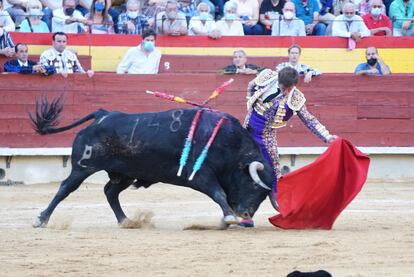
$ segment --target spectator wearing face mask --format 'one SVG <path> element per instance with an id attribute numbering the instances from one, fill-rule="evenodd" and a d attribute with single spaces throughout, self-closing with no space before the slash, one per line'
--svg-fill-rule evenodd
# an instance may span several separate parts
<path id="1" fill-rule="evenodd" d="M 156 25 L 157 27 L 157 33 L 165 35 L 176 36 L 187 35 L 188 30 L 187 29 L 187 23 L 186 18 L 184 14 L 178 11 L 177 1 L 173 0 L 168 0 L 165 8 L 165 12 L 162 12 L 157 15 Z"/>
<path id="2" fill-rule="evenodd" d="M 362 18 L 355 14 L 355 8 L 354 4 L 350 3 L 346 3 L 343 8 L 343 14 L 336 17 L 333 23 L 332 30 L 332 35 L 335 36 L 350 38 L 357 43 L 361 40 L 362 37 L 367 37 L 371 35 L 371 33 L 366 26 Z"/>
<path id="3" fill-rule="evenodd" d="M 90 12 L 85 15 L 87 22 L 88 28 L 90 33 L 95 34 L 114 34 L 114 24 L 112 18 L 108 13 L 109 5 L 109 0 L 93 0 L 91 5 Z"/>
<path id="4" fill-rule="evenodd" d="M 362 16 L 364 22 L 371 33 L 371 35 L 378 36 L 392 36 L 392 25 L 391 21 L 388 16 L 387 16 L 382 12 L 385 11 L 384 6 L 381 0 L 371 0 L 370 5 L 369 13 Z"/>
<path id="5" fill-rule="evenodd" d="M 143 30 L 147 29 L 149 26 L 149 24 L 146 16 L 140 14 L 140 2 L 137 0 L 127 0 L 126 10 L 127 9 L 125 13 L 120 14 L 118 22 L 118 33 L 123 34 L 142 34 Z"/>
<path id="6" fill-rule="evenodd" d="M 126 73 L 131 74 L 157 74 L 159 70 L 160 58 L 161 60 L 161 54 L 159 50 L 155 48 L 156 34 L 154 30 L 150 29 L 145 29 L 142 35 L 142 40 L 141 44 L 136 47 L 129 49 L 118 66 L 117 71 L 118 74 L 122 74 Z"/>
<path id="7" fill-rule="evenodd" d="M 236 3 L 232 1 L 229 1 L 225 3 L 224 8 L 224 14 L 223 18 L 216 23 L 217 27 L 220 32 L 221 36 L 244 36 L 244 33 L 243 26 L 238 17 L 236 13 L 237 9 L 237 3 Z"/>
<path id="8" fill-rule="evenodd" d="M 395 0 L 390 4 L 389 14 L 390 18 L 395 20 L 393 23 L 393 36 L 414 36 L 414 0 Z"/>
<path id="9" fill-rule="evenodd" d="M 82 16 L 81 11 L 75 10 L 76 6 L 76 0 L 63 0 L 63 7 L 59 9 L 53 10 L 52 27 L 52 32 L 77 33 L 81 33 L 85 31 L 85 25 L 88 21 Z"/>
<path id="10" fill-rule="evenodd" d="M 212 38 L 216 39 L 220 37 L 220 33 L 217 28 L 215 22 L 212 17 L 210 13 L 210 6 L 206 3 L 200 2 L 197 7 L 198 15 L 194 16 L 190 19 L 189 28 L 189 35 L 206 35 Z"/>
<path id="11" fill-rule="evenodd" d="M 286 2 L 283 8 L 283 14 L 280 18 L 280 20 L 274 20 L 272 27 L 272 36 L 306 36 L 305 25 L 303 21 L 299 19 L 295 16 L 295 5 L 291 2 Z"/>
<path id="12" fill-rule="evenodd" d="M 42 4 L 37 0 L 30 0 L 27 9 L 28 17 L 21 23 L 19 32 L 47 33 L 51 32 L 50 31 L 46 23 L 43 21 L 41 19 L 43 15 L 42 8 Z"/>
<path id="13" fill-rule="evenodd" d="M 366 50 L 366 58 L 367 62 L 366 63 L 362 63 L 357 66 L 355 70 L 355 75 L 369 75 L 378 76 L 387 75 L 391 74 L 390 68 L 385 64 L 379 56 L 378 51 L 375 47 L 368 47 Z"/>

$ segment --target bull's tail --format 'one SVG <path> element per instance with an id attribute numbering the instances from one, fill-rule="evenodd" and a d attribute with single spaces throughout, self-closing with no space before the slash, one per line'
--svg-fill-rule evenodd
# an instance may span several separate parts
<path id="1" fill-rule="evenodd" d="M 33 128 L 38 134 L 43 135 L 52 134 L 62 132 L 70 129 L 82 124 L 87 121 L 99 118 L 108 113 L 107 111 L 101 110 L 91 113 L 81 119 L 76 121 L 69 125 L 59 128 L 55 128 L 59 123 L 60 115 L 63 109 L 63 96 L 61 96 L 49 103 L 46 97 L 42 97 L 40 104 L 36 98 L 35 107 L 35 117 L 29 112 L 29 116 L 32 122 Z"/>

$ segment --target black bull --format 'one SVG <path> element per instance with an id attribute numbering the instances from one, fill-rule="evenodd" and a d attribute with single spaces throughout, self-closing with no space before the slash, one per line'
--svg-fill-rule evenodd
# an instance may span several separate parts
<path id="1" fill-rule="evenodd" d="M 191 188 L 207 195 L 222 208 L 225 224 L 234 224 L 238 222 L 236 217 L 251 218 L 268 194 L 275 208 L 276 204 L 272 190 L 272 170 L 261 154 L 258 146 L 246 130 L 242 127 L 237 119 L 228 114 L 203 110 L 194 137 L 187 163 L 182 172 L 181 176 L 177 176 L 180 158 L 186 138 L 197 109 L 177 109 L 163 112 L 132 114 L 99 110 L 65 127 L 57 128 L 59 115 L 64 107 L 60 98 L 49 104 L 45 98 L 40 105 L 37 101 L 35 117 L 30 116 L 37 132 L 43 135 L 61 132 L 72 128 L 93 119 L 93 123 L 78 133 L 74 141 L 72 151 L 72 170 L 69 176 L 62 182 L 58 191 L 47 208 L 41 212 L 34 223 L 34 227 L 45 227 L 56 206 L 72 192 L 76 190 L 86 178 L 96 172 L 103 170 L 107 172 L 110 179 L 103 190 L 119 224 L 123 223 L 127 218 L 120 205 L 119 194 L 133 183 L 147 186 L 154 183 L 162 182 Z M 224 116 L 225 120 L 217 135 L 201 168 L 190 182 L 189 178 L 194 164 L 208 140 L 219 119 Z"/>

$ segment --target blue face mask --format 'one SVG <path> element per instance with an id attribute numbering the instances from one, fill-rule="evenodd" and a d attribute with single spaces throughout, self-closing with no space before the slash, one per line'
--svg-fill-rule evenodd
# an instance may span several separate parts
<path id="1" fill-rule="evenodd" d="M 143 49 L 147 52 L 152 52 L 154 50 L 155 46 L 154 42 L 150 41 L 144 41 L 143 45 Z"/>
<path id="2" fill-rule="evenodd" d="M 128 11 L 127 14 L 128 17 L 132 19 L 136 19 L 138 16 L 138 12 L 136 11 Z"/>
<path id="3" fill-rule="evenodd" d="M 234 14 L 230 13 L 226 13 L 224 17 L 226 21 L 227 20 L 231 20 L 233 21 L 237 19 L 237 16 Z"/>
<path id="4" fill-rule="evenodd" d="M 379 16 L 381 13 L 381 8 L 372 8 L 371 10 L 371 14 L 374 16 Z"/>
<path id="5" fill-rule="evenodd" d="M 105 8 L 105 7 L 104 3 L 99 2 L 95 2 L 95 10 L 98 12 L 102 12 Z"/>
<path id="6" fill-rule="evenodd" d="M 206 21 L 210 19 L 211 18 L 209 13 L 207 12 L 200 12 L 199 15 L 200 20 Z"/>

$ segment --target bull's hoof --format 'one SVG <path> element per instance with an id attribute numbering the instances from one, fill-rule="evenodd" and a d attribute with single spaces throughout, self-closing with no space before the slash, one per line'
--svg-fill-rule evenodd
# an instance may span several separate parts
<path id="1" fill-rule="evenodd" d="M 237 224 L 235 225 L 239 224 L 239 222 L 236 216 L 232 215 L 228 215 L 224 217 L 223 220 L 226 224 L 230 225 L 233 224 Z"/>
<path id="2" fill-rule="evenodd" d="M 239 226 L 247 228 L 251 228 L 254 227 L 254 221 L 251 219 L 242 219 L 239 224 Z"/>
<path id="3" fill-rule="evenodd" d="M 32 226 L 35 228 L 45 228 L 47 226 L 48 220 L 42 220 L 41 217 L 37 217 L 33 223 Z"/>

